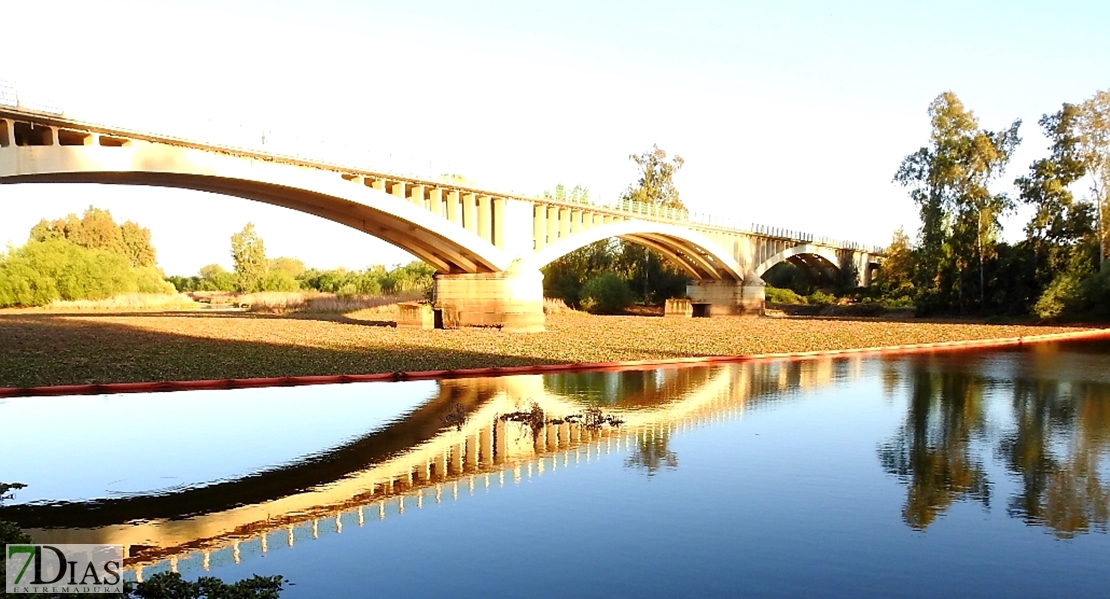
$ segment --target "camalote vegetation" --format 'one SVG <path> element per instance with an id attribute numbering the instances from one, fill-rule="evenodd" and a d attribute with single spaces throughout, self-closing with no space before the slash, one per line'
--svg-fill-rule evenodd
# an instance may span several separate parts
<path id="1" fill-rule="evenodd" d="M 96 300 L 124 294 L 173 294 L 174 290 L 157 267 L 149 230 L 129 221 L 117 226 L 108 211 L 90 207 L 80 219 L 72 213 L 65 218 L 52 221 L 43 220 L 32 228 L 29 239 L 23 246 L 12 248 L 0 255 L 0 307 L 23 306 L 40 306 L 59 301 Z"/>

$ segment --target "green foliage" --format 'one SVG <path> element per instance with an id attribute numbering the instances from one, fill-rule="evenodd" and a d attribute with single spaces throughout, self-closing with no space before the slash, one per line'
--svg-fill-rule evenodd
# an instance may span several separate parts
<path id="1" fill-rule="evenodd" d="M 907 186 L 920 211 L 923 229 L 915 249 L 896 236 L 873 288 L 865 293 L 874 301 L 890 301 L 896 298 L 915 297 L 918 314 L 976 311 L 983 314 L 1014 316 L 1034 314 L 1043 319 L 1100 319 L 1110 317 L 1105 279 L 1095 274 L 1106 251 L 1107 228 L 1105 223 L 1110 175 L 1110 91 L 1100 92 L 1080 104 L 1063 104 L 1057 112 L 1045 115 L 1038 121 L 1051 143 L 1050 154 L 1031 163 L 1027 174 L 1015 180 L 1019 200 L 1033 209 L 1024 240 L 1013 245 L 997 242 L 998 216 L 1012 205 L 1008 198 L 987 191 L 987 184 L 997 177 L 1017 145 L 1017 121 L 1007 130 L 996 132 L 980 130 L 976 118 L 949 92 L 940 95 L 930 107 L 933 128 L 930 145 L 905 158 L 894 180 Z M 1081 181 L 1090 181 L 1090 201 L 1076 199 L 1072 188 Z"/>
<path id="2" fill-rule="evenodd" d="M 161 273 L 153 267 L 132 267 L 125 256 L 102 249 L 89 249 L 55 236 L 46 241 L 31 241 L 0 259 L 0 306 L 37 306 L 60 300 L 102 299 L 125 293 L 173 293 L 173 286 L 163 280 Z"/>
<path id="3" fill-rule="evenodd" d="M 363 271 L 348 271 L 343 269 L 327 270 L 308 269 L 297 279 L 302 288 L 344 296 L 389 294 L 390 295 L 429 290 L 433 284 L 434 268 L 420 261 L 414 261 L 409 264 L 388 270 L 381 266 L 375 266 Z"/>
<path id="4" fill-rule="evenodd" d="M 1098 262 L 1101 270 L 1106 270 L 1107 256 L 1110 252 L 1110 186 L 1110 90 L 1100 91 L 1082 103 L 1076 120 L 1079 154 L 1090 180 L 1091 200 L 1095 206 L 1098 217 L 1097 225 L 1098 237 Z"/>
<path id="5" fill-rule="evenodd" d="M 605 273 L 612 273 L 621 278 L 632 291 L 634 299 L 648 304 L 659 305 L 669 298 L 684 296 L 689 276 L 656 251 L 622 240 L 611 239 L 600 241 L 571 252 L 543 268 L 545 297 L 559 298 L 572 307 L 584 307 L 581 302 L 583 287 L 587 280 Z"/>
<path id="6" fill-rule="evenodd" d="M 765 300 L 770 303 L 783 304 L 804 304 L 808 303 L 806 297 L 800 295 L 792 289 L 779 288 L 768 284 L 765 288 Z"/>
<path id="7" fill-rule="evenodd" d="M 167 278 L 179 292 L 206 291 L 231 292 L 237 289 L 237 278 L 235 274 L 227 272 L 223 267 L 217 264 L 209 264 L 200 268 L 198 276 L 189 277 L 173 276 Z"/>
<path id="8" fill-rule="evenodd" d="M 978 309 L 984 308 L 986 289 L 985 261 L 992 257 L 996 239 L 1000 231 L 999 217 L 1013 206 L 1007 195 L 991 193 L 987 185 L 1000 175 L 1020 140 L 1017 133 L 1021 123 L 1018 119 L 1008 129 L 996 132 L 979 129 L 978 120 L 952 92 L 943 92 L 929 107 L 932 129 L 929 145 L 906 157 L 895 175 L 894 181 L 912 189 L 910 195 L 918 206 L 922 221 L 917 280 L 916 284 L 927 301 L 964 312 L 970 305 Z M 965 274 L 978 271 L 978 281 L 970 280 Z M 979 302 L 973 304 L 976 294 Z"/>
<path id="9" fill-rule="evenodd" d="M 156 253 L 151 243 L 151 234 L 149 230 L 129 221 L 117 226 L 109 211 L 90 206 L 79 220 L 74 214 L 69 214 L 63 219 L 48 221 L 44 219 L 32 228 L 30 235 L 30 241 L 67 240 L 76 245 L 88 249 L 98 249 L 125 256 L 132 267 L 156 267 Z"/>
<path id="10" fill-rule="evenodd" d="M 677 155 L 668 160 L 667 153 L 654 144 L 653 149 L 640 155 L 631 155 L 630 158 L 637 164 L 640 174 L 638 181 L 627 189 L 622 197 L 623 200 L 657 205 L 668 208 L 685 209 L 684 205 L 679 197 L 679 193 L 673 182 L 674 175 L 684 164 L 684 160 Z"/>
<path id="11" fill-rule="evenodd" d="M 1052 282 L 1035 304 L 1035 313 L 1041 318 L 1053 320 L 1072 320 L 1091 319 L 1102 320 L 1110 318 L 1110 271 L 1104 270 L 1081 279 L 1073 274 L 1063 273 Z"/>
<path id="12" fill-rule="evenodd" d="M 259 288 L 263 291 L 282 292 L 290 292 L 299 290 L 300 286 L 297 280 L 287 272 L 282 270 L 270 270 L 263 278 L 259 284 Z"/>
<path id="13" fill-rule="evenodd" d="M 632 294 L 626 282 L 614 273 L 604 273 L 590 279 L 582 286 L 580 304 L 582 308 L 592 313 L 603 314 L 617 314 L 632 304 Z"/>
<path id="14" fill-rule="evenodd" d="M 809 304 L 818 305 L 830 305 L 836 303 L 837 299 L 836 296 L 820 291 L 816 291 L 809 295 L 806 299 Z"/>
<path id="15" fill-rule="evenodd" d="M 215 577 L 201 577 L 194 581 L 187 581 L 177 572 L 160 572 L 141 583 L 125 583 L 124 598 L 153 599 L 276 599 L 280 596 L 285 581 L 282 576 L 276 575 L 267 577 L 255 575 L 251 578 L 228 584 Z"/>
<path id="16" fill-rule="evenodd" d="M 899 228 L 894 234 L 891 242 L 886 249 L 886 255 L 873 283 L 876 291 L 883 297 L 890 298 L 913 297 L 916 292 L 914 280 L 917 259 L 909 239 L 903 229 Z"/>
<path id="17" fill-rule="evenodd" d="M 815 290 L 815 286 L 825 282 L 818 273 L 811 273 L 818 276 L 813 276 L 798 266 L 788 261 L 783 261 L 771 267 L 762 277 L 769 287 L 773 287 L 783 290 L 791 290 L 797 295 L 807 295 Z"/>
<path id="18" fill-rule="evenodd" d="M 1037 301 L 1034 308 L 1035 313 L 1041 318 L 1051 320 L 1058 319 L 1067 314 L 1076 312 L 1082 303 L 1082 281 L 1077 277 L 1068 273 L 1063 273 L 1052 282 Z"/>
<path id="19" fill-rule="evenodd" d="M 261 281 L 269 270 L 269 263 L 266 258 L 263 240 L 256 233 L 253 223 L 247 223 L 241 232 L 231 235 L 231 251 L 236 277 L 236 286 L 239 291 L 250 292 L 259 289 Z"/>
<path id="20" fill-rule="evenodd" d="M 295 279 L 303 276 L 306 271 L 305 263 L 301 259 L 286 257 L 280 257 L 269 260 L 269 272 L 280 271 L 286 273 L 291 277 Z"/>

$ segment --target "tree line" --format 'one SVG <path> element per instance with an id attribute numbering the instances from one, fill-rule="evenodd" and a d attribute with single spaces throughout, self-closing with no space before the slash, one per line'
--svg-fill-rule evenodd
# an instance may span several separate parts
<path id="1" fill-rule="evenodd" d="M 311 290 L 343 296 L 393 294 L 430 290 L 435 270 L 424 262 L 416 261 L 389 269 L 378 264 L 363 270 L 332 269 L 326 270 L 307 268 L 302 260 L 289 257 L 267 258 L 265 245 L 252 223 L 247 223 L 243 229 L 231 237 L 231 254 L 235 270 L 229 272 L 217 264 L 206 265 L 194 276 L 172 276 L 167 278 L 179 292 L 212 291 L 249 293 L 262 291 L 289 292 Z"/>
<path id="2" fill-rule="evenodd" d="M 117 225 L 108 211 L 90 206 L 79 219 L 75 214 L 52 221 L 42 220 L 31 229 L 29 241 L 17 248 L 10 248 L 0 256 L 0 307 L 45 305 L 60 300 L 102 299 L 126 293 L 173 293 L 174 289 L 156 266 L 156 253 L 150 241 L 150 231 L 130 221 Z"/>
<path id="3" fill-rule="evenodd" d="M 906 187 L 918 210 L 921 227 L 915 243 L 901 230 L 895 233 L 872 293 L 883 298 L 911 298 L 920 314 L 1035 315 L 1044 318 L 1110 318 L 1110 272 L 1106 270 L 1108 189 L 1110 181 L 1110 91 L 1101 91 L 1083 102 L 1063 104 L 1058 111 L 1043 116 L 1038 122 L 1051 143 L 1050 154 L 1033 162 L 1025 175 L 1013 180 L 1017 196 L 992 190 L 992 184 L 1000 180 L 1019 142 L 1020 119 L 1000 131 L 983 129 L 974 114 L 951 91 L 940 94 L 929 106 L 931 132 L 928 144 L 904 158 L 893 180 Z M 1025 227 L 1025 238 L 1014 244 L 1002 242 L 1000 218 L 1021 203 L 1033 208 L 1033 215 Z M 1084 181 L 1088 183 L 1086 197 L 1076 197 L 1076 189 Z"/>

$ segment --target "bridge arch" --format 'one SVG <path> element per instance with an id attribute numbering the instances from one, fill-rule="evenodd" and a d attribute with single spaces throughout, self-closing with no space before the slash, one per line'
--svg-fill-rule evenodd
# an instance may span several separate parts
<path id="1" fill-rule="evenodd" d="M 840 260 L 834 251 L 828 248 L 811 244 L 803 244 L 782 251 L 765 260 L 756 267 L 754 272 L 757 276 L 761 277 L 771 268 L 777 264 L 795 259 L 814 258 L 821 262 L 824 266 L 838 273 L 840 269 Z"/>
<path id="2" fill-rule="evenodd" d="M 529 268 L 539 269 L 559 258 L 588 245 L 608 238 L 617 237 L 658 251 L 697 279 L 743 281 L 743 269 L 729 253 L 707 237 L 681 226 L 644 221 L 620 221 L 588 229 L 562 239 L 535 252 L 525 260 Z"/>
<path id="3" fill-rule="evenodd" d="M 136 141 L 126 147 L 70 146 L 61 145 L 20 147 L 10 146 L 0 151 L 0 184 L 33 183 L 91 183 L 156 186 L 196 190 L 253 200 L 310 214 L 352 227 L 404 249 L 444 273 L 483 273 L 504 271 L 512 260 L 506 253 L 481 237 L 422 208 L 382 191 L 343 180 L 341 173 L 190 148 Z"/>

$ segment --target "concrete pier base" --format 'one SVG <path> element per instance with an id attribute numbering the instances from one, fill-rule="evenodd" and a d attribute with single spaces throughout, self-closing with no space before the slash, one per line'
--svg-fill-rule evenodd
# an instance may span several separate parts
<path id="1" fill-rule="evenodd" d="M 544 325 L 542 275 L 539 271 L 521 272 L 510 268 L 507 272 L 498 273 L 435 275 L 434 309 L 441 312 L 443 328 L 476 327 L 496 327 L 508 332 L 541 332 L 546 329 Z"/>
<path id="2" fill-rule="evenodd" d="M 750 283 L 734 281 L 693 281 L 687 285 L 687 295 L 692 303 L 707 305 L 707 316 L 716 316 L 746 314 L 763 315 L 765 301 L 765 285 L 761 279 L 753 276 Z"/>

